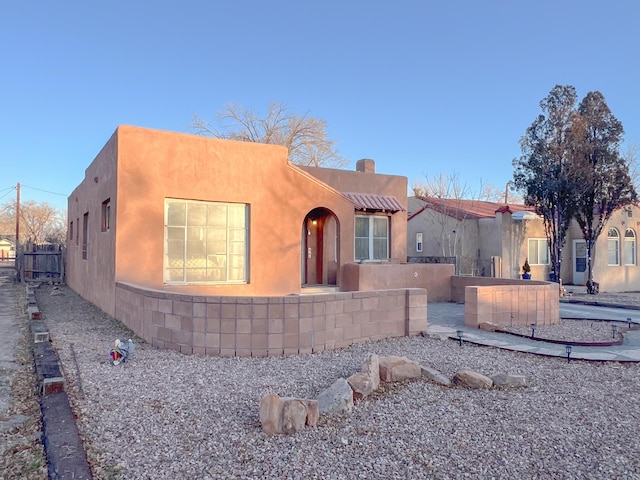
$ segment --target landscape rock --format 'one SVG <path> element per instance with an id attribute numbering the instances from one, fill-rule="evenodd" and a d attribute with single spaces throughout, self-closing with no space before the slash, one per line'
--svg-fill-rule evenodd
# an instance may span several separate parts
<path id="1" fill-rule="evenodd" d="M 279 434 L 283 433 L 287 434 L 294 433 L 303 429 L 306 425 L 315 426 L 319 418 L 318 402 L 314 400 L 301 399 L 286 397 L 281 398 L 276 394 L 267 394 L 262 397 L 260 404 L 260 421 L 264 432 L 268 435 Z"/>
<path id="2" fill-rule="evenodd" d="M 501 373 L 490 377 L 493 382 L 493 387 L 506 388 L 519 388 L 527 386 L 526 379 L 523 375 L 514 375 Z"/>
<path id="3" fill-rule="evenodd" d="M 386 357 L 381 357 L 379 360 L 379 367 L 380 379 L 385 382 L 397 382 L 415 378 L 419 378 L 422 374 L 420 366 L 415 362 L 405 357 L 391 356 Z"/>
<path id="4" fill-rule="evenodd" d="M 437 384 L 448 387 L 451 386 L 451 381 L 448 377 L 437 370 L 429 367 L 421 367 L 421 374 L 429 380 Z"/>
<path id="5" fill-rule="evenodd" d="M 338 378 L 331 386 L 320 393 L 317 400 L 319 412 L 323 414 L 347 413 L 352 411 L 354 404 L 353 400 L 354 396 L 354 392 L 348 382 L 343 378 Z"/>
<path id="6" fill-rule="evenodd" d="M 488 377 L 479 373 L 466 369 L 462 369 L 455 373 L 452 379 L 452 384 L 473 389 L 490 389 L 493 385 L 493 381 Z"/>
<path id="7" fill-rule="evenodd" d="M 373 387 L 373 380 L 370 375 L 365 373 L 360 372 L 350 376 L 347 381 L 353 393 L 353 400 L 360 400 L 368 396 L 376 390 Z M 378 383 L 379 385 L 379 378 Z"/>
<path id="8" fill-rule="evenodd" d="M 373 391 L 378 390 L 380 382 L 379 365 L 379 356 L 376 354 L 370 354 L 368 359 L 364 363 L 361 369 L 361 372 L 370 376 L 372 382 L 371 387 Z"/>

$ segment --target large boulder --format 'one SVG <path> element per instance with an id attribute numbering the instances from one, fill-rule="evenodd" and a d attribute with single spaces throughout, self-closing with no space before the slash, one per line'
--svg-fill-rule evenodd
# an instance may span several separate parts
<path id="1" fill-rule="evenodd" d="M 319 418 L 318 402 L 314 400 L 301 399 L 286 397 L 282 398 L 275 394 L 267 394 L 262 397 L 260 404 L 260 421 L 264 432 L 268 435 L 279 434 L 283 433 L 287 434 L 294 433 L 303 429 L 306 425 L 315 426 Z"/>
<path id="2" fill-rule="evenodd" d="M 350 376 L 347 380 L 349 385 L 352 390 L 354 400 L 361 400 L 369 395 L 375 391 L 374 386 L 373 380 L 370 375 L 365 373 L 360 372 Z M 378 382 L 379 385 L 379 379 Z"/>
<path id="3" fill-rule="evenodd" d="M 353 409 L 354 403 L 354 392 L 348 382 L 343 378 L 338 378 L 331 386 L 320 393 L 317 399 L 319 412 L 323 414 L 348 413 Z"/>
<path id="4" fill-rule="evenodd" d="M 379 358 L 377 354 L 371 354 L 363 364 L 359 372 L 349 377 L 347 381 L 352 389 L 354 400 L 360 400 L 368 396 L 379 388 L 380 381 Z"/>
<path id="5" fill-rule="evenodd" d="M 479 373 L 466 369 L 462 369 L 455 373 L 452 379 L 452 383 L 455 385 L 473 389 L 490 389 L 494 382 L 488 377 Z"/>
<path id="6" fill-rule="evenodd" d="M 415 362 L 405 357 L 391 356 L 386 357 L 380 357 L 379 362 L 379 369 L 380 379 L 385 382 L 396 382 L 410 379 L 419 378 L 422 374 L 420 366 Z"/>

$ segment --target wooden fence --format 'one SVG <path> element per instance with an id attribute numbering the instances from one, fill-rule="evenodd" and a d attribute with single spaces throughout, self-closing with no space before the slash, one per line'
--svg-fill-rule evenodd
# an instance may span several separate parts
<path id="1" fill-rule="evenodd" d="M 22 282 L 47 282 L 51 281 L 64 283 L 66 280 L 65 272 L 66 256 L 66 250 L 63 245 L 47 244 L 36 244 L 29 241 L 26 245 L 21 245 L 16 260 L 16 267 L 19 277 Z"/>

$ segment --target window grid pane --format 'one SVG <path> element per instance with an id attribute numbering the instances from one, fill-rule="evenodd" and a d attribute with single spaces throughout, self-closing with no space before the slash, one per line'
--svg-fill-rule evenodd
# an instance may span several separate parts
<path id="1" fill-rule="evenodd" d="M 355 221 L 355 234 L 354 255 L 356 260 L 387 260 L 389 257 L 389 218 L 381 216 L 356 216 Z"/>
<path id="2" fill-rule="evenodd" d="M 246 281 L 247 267 L 247 225 L 247 206 L 242 204 L 232 204 L 166 199 L 165 204 L 165 282 L 172 283 L 241 282 Z"/>
<path id="3" fill-rule="evenodd" d="M 607 243 L 608 251 L 608 266 L 617 266 L 620 264 L 619 259 L 619 232 L 613 228 L 608 230 L 608 239 Z"/>
<path id="4" fill-rule="evenodd" d="M 531 238 L 528 242 L 528 263 L 531 265 L 549 265 L 550 261 L 550 254 L 547 239 L 545 238 Z"/>
<path id="5" fill-rule="evenodd" d="M 625 235 L 624 251 L 625 265 L 636 265 L 636 249 L 635 232 L 630 228 L 626 230 Z"/>

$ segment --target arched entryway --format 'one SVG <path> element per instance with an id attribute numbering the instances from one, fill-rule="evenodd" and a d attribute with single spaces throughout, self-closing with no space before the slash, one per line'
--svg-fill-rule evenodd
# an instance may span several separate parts
<path id="1" fill-rule="evenodd" d="M 321 207 L 309 212 L 304 219 L 302 227 L 302 275 L 301 284 L 306 285 L 336 285 L 339 261 L 339 223 L 335 214 L 328 209 Z"/>

